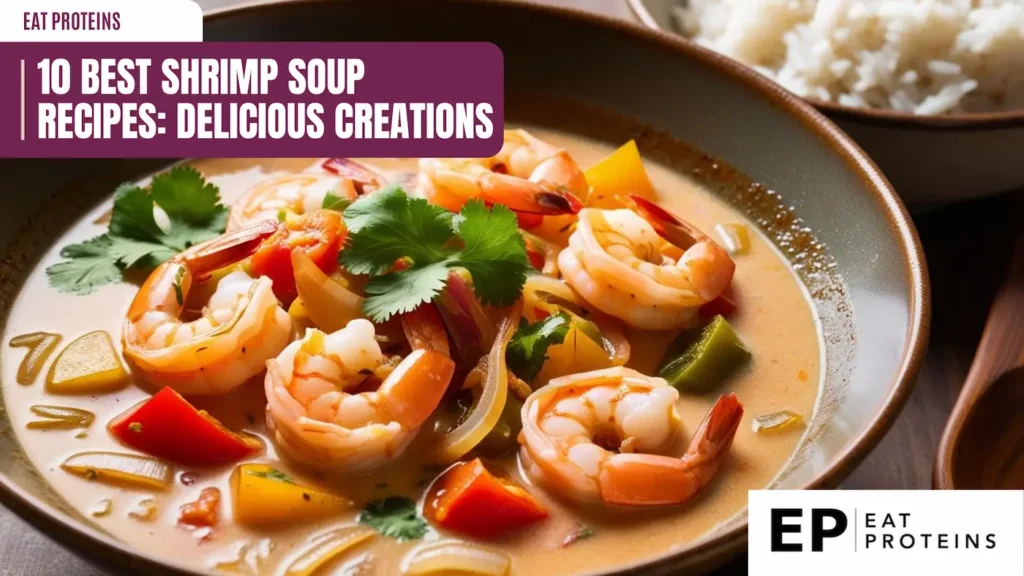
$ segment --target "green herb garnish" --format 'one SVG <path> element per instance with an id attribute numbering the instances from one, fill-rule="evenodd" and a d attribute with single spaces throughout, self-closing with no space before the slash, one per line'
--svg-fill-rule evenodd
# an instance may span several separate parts
<path id="1" fill-rule="evenodd" d="M 358 519 L 359 523 L 369 526 L 384 536 L 396 539 L 400 542 L 419 539 L 426 535 L 428 528 L 426 521 L 417 514 L 415 502 L 408 498 L 397 496 L 392 496 L 387 498 L 370 502 L 359 515 Z"/>
<path id="2" fill-rule="evenodd" d="M 532 380 L 540 370 L 547 358 L 546 353 L 550 346 L 562 343 L 568 334 L 571 321 L 569 315 L 564 312 L 560 312 L 531 324 L 524 318 L 520 318 L 520 323 L 507 348 L 506 359 L 509 369 L 517 376 L 526 381 Z"/>
<path id="3" fill-rule="evenodd" d="M 141 433 L 143 428 L 142 423 L 138 422 L 133 422 L 129 424 L 128 428 L 131 432 L 136 433 Z"/>
<path id="4" fill-rule="evenodd" d="M 262 478 L 275 480 L 287 484 L 295 484 L 294 480 L 279 470 L 272 468 L 265 471 L 246 470 L 246 474 L 252 476 Z"/>
<path id="5" fill-rule="evenodd" d="M 172 284 L 174 291 L 175 291 L 176 301 L 179 306 L 183 306 L 183 293 L 181 284 L 184 278 L 185 268 L 181 267 L 177 272 L 174 280 Z"/>
<path id="6" fill-rule="evenodd" d="M 125 269 L 151 269 L 189 247 L 215 237 L 224 231 L 228 210 L 221 204 L 217 187 L 205 181 L 200 173 L 192 167 L 179 166 L 154 177 L 148 189 L 125 183 L 115 191 L 114 204 L 107 233 L 81 243 L 65 246 L 60 254 L 64 260 L 46 269 L 50 284 L 59 291 L 75 294 L 88 294 L 100 286 L 120 281 Z M 154 207 L 159 207 L 167 217 L 167 225 L 161 226 L 154 213 Z"/>
<path id="7" fill-rule="evenodd" d="M 323 209 L 339 211 L 340 212 L 344 212 L 350 204 L 350 201 L 346 199 L 330 193 L 327 193 L 324 198 L 321 208 Z"/>
<path id="8" fill-rule="evenodd" d="M 455 215 L 422 199 L 408 197 L 400 186 L 393 186 L 354 201 L 344 212 L 345 225 L 349 232 L 348 243 L 340 255 L 340 261 L 351 273 L 372 275 L 364 291 L 368 295 L 363 305 L 363 311 L 375 321 L 382 322 L 396 314 L 410 311 L 434 298 L 446 285 L 450 268 L 464 267 L 471 275 L 476 296 L 485 304 L 509 305 L 519 297 L 529 267 L 524 241 L 520 235 L 514 212 L 502 206 L 486 207 L 482 201 L 470 201 Z M 394 264 L 404 259 L 408 267 L 394 272 Z"/>

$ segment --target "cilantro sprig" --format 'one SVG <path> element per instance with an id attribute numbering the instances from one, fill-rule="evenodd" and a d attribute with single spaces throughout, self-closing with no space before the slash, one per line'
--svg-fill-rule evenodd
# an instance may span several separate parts
<path id="1" fill-rule="evenodd" d="M 353 273 L 372 276 L 365 289 L 364 313 L 380 323 L 397 314 L 407 312 L 432 299 L 445 287 L 450 268 L 464 268 L 471 274 L 476 295 L 484 304 L 509 305 L 519 297 L 529 266 L 524 242 L 520 234 L 514 212 L 502 206 L 487 207 L 480 201 L 469 201 L 457 216 L 422 199 L 408 197 L 401 187 L 394 186 L 357 199 L 344 212 L 345 225 L 349 232 L 347 245 L 340 255 L 340 263 Z M 400 271 L 395 269 L 397 261 L 405 263 Z"/>
<path id="2" fill-rule="evenodd" d="M 401 542 L 420 539 L 426 535 L 428 528 L 426 521 L 417 513 L 415 502 L 408 498 L 397 496 L 392 496 L 370 502 L 358 516 L 358 522 L 372 528 L 384 536 L 392 538 Z"/>
<path id="3" fill-rule="evenodd" d="M 525 318 L 521 318 L 518 328 L 510 341 L 506 351 L 506 361 L 510 370 L 517 376 L 526 381 L 532 380 L 540 370 L 547 358 L 546 353 L 550 346 L 563 343 L 569 331 L 571 321 L 569 316 L 564 311 L 530 324 Z"/>
<path id="4" fill-rule="evenodd" d="M 46 269 L 50 284 L 59 291 L 74 294 L 88 294 L 100 286 L 120 281 L 125 269 L 151 269 L 187 248 L 215 237 L 224 231 L 228 211 L 220 202 L 219 189 L 214 185 L 206 182 L 200 173 L 192 167 L 179 166 L 154 177 L 147 188 L 125 183 L 115 191 L 113 208 L 107 233 L 78 244 L 66 245 L 59 254 L 64 260 Z M 158 223 L 154 208 L 159 207 L 167 217 L 167 223 Z"/>

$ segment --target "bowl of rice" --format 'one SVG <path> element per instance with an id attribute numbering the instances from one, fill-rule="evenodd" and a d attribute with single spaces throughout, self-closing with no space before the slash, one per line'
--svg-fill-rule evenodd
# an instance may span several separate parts
<path id="1" fill-rule="evenodd" d="M 818 108 L 854 138 L 876 162 L 908 203 L 920 208 L 1024 187 L 1024 0 L 627 0 L 640 20 L 648 26 L 681 35 L 695 43 L 754 68 Z"/>

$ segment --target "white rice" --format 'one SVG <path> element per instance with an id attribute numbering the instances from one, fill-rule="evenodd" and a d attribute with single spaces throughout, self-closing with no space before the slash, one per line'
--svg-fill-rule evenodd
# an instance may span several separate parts
<path id="1" fill-rule="evenodd" d="M 751 66 L 797 94 L 852 107 L 885 108 L 922 115 L 1024 108 L 1024 0 L 686 0 L 673 11 L 678 30 L 696 42 Z"/>

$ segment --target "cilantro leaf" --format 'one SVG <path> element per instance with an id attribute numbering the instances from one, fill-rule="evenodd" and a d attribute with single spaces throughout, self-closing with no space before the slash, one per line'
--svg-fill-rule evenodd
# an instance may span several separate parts
<path id="1" fill-rule="evenodd" d="M 526 254 L 525 242 L 519 232 L 517 219 L 511 210 L 498 204 L 489 210 L 479 199 L 467 203 L 455 220 L 456 233 L 464 241 L 464 248 L 458 256 L 458 265 L 467 269 L 473 278 L 475 292 L 484 304 L 509 305 L 518 298 L 526 277 L 526 272 L 530 266 Z"/>
<path id="2" fill-rule="evenodd" d="M 149 186 L 153 200 L 167 213 L 172 222 L 172 230 L 175 223 L 185 224 L 196 229 L 223 228 L 227 213 L 227 209 L 219 203 L 219 190 L 215 185 L 206 182 L 198 170 L 189 166 L 177 166 L 166 172 L 155 176 Z"/>
<path id="3" fill-rule="evenodd" d="M 446 285 L 449 268 L 463 267 L 471 274 L 476 295 L 486 304 L 508 305 L 519 297 L 529 263 L 514 213 L 501 205 L 488 209 L 481 200 L 468 202 L 457 216 L 422 199 L 408 197 L 400 186 L 393 186 L 355 200 L 343 213 L 349 234 L 347 243 L 340 255 L 340 263 L 353 273 L 373 275 L 366 289 L 368 297 L 364 302 L 364 312 L 377 321 L 384 321 L 395 314 L 410 311 L 435 297 Z M 395 263 L 401 259 L 407 263 L 406 269 L 394 271 Z"/>
<path id="4" fill-rule="evenodd" d="M 108 250 L 109 257 L 118 262 L 119 267 L 126 269 L 130 268 L 145 269 L 153 268 L 174 256 L 176 251 L 154 242 L 130 239 L 117 236 L 110 236 L 111 244 Z"/>
<path id="5" fill-rule="evenodd" d="M 421 199 L 410 199 L 400 187 L 395 186 L 360 198 L 344 211 L 345 224 L 350 234 L 346 248 L 340 253 L 340 262 L 353 274 L 382 274 L 387 272 L 399 258 L 408 257 L 416 264 L 428 265 L 443 260 L 453 251 L 444 247 L 453 234 L 452 214 Z"/>
<path id="6" fill-rule="evenodd" d="M 370 502 L 358 516 L 358 522 L 372 528 L 384 536 L 396 539 L 401 542 L 419 539 L 426 535 L 428 527 L 424 519 L 418 515 L 415 502 L 408 498 L 397 496 L 393 496 Z"/>
<path id="7" fill-rule="evenodd" d="M 158 238 L 163 232 L 154 217 L 154 204 L 152 199 L 145 189 L 129 184 L 122 184 L 114 193 L 114 203 L 109 226 L 109 233 L 113 236 L 142 240 Z"/>
<path id="8" fill-rule="evenodd" d="M 121 279 L 122 273 L 115 260 L 110 257 L 108 253 L 112 242 L 109 236 L 105 234 L 82 243 L 65 246 L 59 253 L 65 260 L 48 268 L 46 271 L 50 284 L 62 292 L 79 295 L 89 294 L 99 286 L 115 282 Z"/>
<path id="9" fill-rule="evenodd" d="M 368 298 L 364 301 L 363 310 L 366 314 L 380 322 L 384 322 L 393 315 L 412 311 L 420 305 L 433 299 L 445 286 L 449 275 L 447 262 L 438 262 L 420 267 L 415 267 L 405 271 L 392 273 L 372 278 L 364 288 Z"/>
<path id="10" fill-rule="evenodd" d="M 567 336 L 570 326 L 570 317 L 564 311 L 554 315 L 549 316 L 531 325 L 524 317 L 520 319 L 519 327 L 509 343 L 506 353 L 506 360 L 511 371 L 519 377 L 527 381 L 532 380 L 540 370 L 547 357 L 546 352 L 550 346 L 562 343 Z"/>
<path id="11" fill-rule="evenodd" d="M 228 210 L 221 204 L 217 187 L 206 182 L 198 171 L 190 167 L 179 166 L 154 177 L 148 189 L 131 184 L 123 184 L 115 192 L 108 233 L 79 244 L 67 245 L 61 252 L 63 261 L 46 269 L 50 284 L 60 291 L 75 294 L 87 294 L 102 285 L 119 281 L 126 268 L 147 269 L 153 268 L 186 248 L 213 238 L 224 231 Z M 156 214 L 158 208 L 166 217 L 166 222 L 161 225 Z"/>

